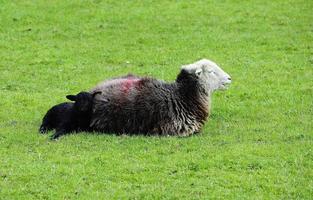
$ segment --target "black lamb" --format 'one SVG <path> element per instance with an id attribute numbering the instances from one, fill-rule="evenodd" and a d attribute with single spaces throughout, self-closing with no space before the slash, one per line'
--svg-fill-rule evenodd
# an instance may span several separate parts
<path id="1" fill-rule="evenodd" d="M 55 133 L 51 137 L 51 139 L 56 139 L 61 136 L 72 132 L 87 131 L 91 131 L 89 126 L 91 118 L 93 102 L 94 96 L 100 92 L 97 92 L 93 94 L 86 92 L 81 92 L 76 95 L 67 95 L 66 98 L 76 103 L 68 102 L 62 103 L 54 106 L 50 109 L 48 111 L 44 117 L 41 125 L 39 131 L 41 133 L 45 133 L 50 130 L 56 129 Z"/>

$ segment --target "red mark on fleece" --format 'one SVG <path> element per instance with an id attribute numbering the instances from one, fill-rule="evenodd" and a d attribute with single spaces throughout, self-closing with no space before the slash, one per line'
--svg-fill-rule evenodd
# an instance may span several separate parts
<path id="1" fill-rule="evenodd" d="M 137 85 L 137 84 L 140 79 L 136 78 L 128 78 L 121 81 L 121 89 L 124 94 L 127 94 L 131 88 L 132 88 Z"/>

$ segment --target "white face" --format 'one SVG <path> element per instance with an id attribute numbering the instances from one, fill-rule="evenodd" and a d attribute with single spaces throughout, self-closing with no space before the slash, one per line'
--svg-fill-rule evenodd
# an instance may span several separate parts
<path id="1" fill-rule="evenodd" d="M 231 82 L 231 77 L 225 72 L 215 63 L 211 61 L 206 59 L 202 59 L 192 64 L 181 67 L 191 73 L 194 73 L 199 79 L 200 83 L 204 85 L 204 87 L 208 89 L 209 91 L 220 90 L 225 90 Z"/>

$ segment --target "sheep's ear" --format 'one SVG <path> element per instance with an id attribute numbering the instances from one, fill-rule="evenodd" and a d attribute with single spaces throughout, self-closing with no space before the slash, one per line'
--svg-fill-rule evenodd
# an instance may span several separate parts
<path id="1" fill-rule="evenodd" d="M 76 101 L 76 95 L 67 95 L 66 98 L 72 101 Z"/>
<path id="2" fill-rule="evenodd" d="M 200 77 L 199 76 L 201 75 L 202 71 L 201 67 L 200 69 L 199 67 L 198 70 L 197 68 L 195 72 L 196 76 Z"/>

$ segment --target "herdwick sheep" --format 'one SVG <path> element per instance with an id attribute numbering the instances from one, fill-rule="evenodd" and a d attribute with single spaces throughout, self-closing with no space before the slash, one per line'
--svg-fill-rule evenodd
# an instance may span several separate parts
<path id="1" fill-rule="evenodd" d="M 96 93 L 81 92 L 76 95 L 67 95 L 66 98 L 76 103 L 68 102 L 62 103 L 54 106 L 47 112 L 43 119 L 42 124 L 39 129 L 39 133 L 45 133 L 50 130 L 55 129 L 57 130 L 51 137 L 51 139 L 56 139 L 62 135 L 67 134 L 71 132 L 86 131 L 92 130 L 89 128 L 92 110 L 93 100 L 94 96 L 99 93 Z"/>
<path id="2" fill-rule="evenodd" d="M 213 62 L 207 59 L 203 59 L 192 64 L 183 66 L 174 83 L 168 83 L 151 78 L 147 78 L 130 75 L 105 81 L 99 84 L 90 91 L 92 93 L 101 92 L 101 95 L 97 95 L 94 99 L 92 117 L 90 126 L 96 131 L 120 134 L 168 135 L 187 136 L 200 131 L 204 123 L 209 115 L 211 95 L 216 90 L 225 90 L 231 82 L 231 77 Z"/>

